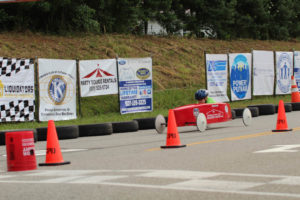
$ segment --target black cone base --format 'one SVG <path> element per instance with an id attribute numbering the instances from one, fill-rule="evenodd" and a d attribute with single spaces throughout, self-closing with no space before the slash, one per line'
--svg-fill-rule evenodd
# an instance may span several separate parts
<path id="1" fill-rule="evenodd" d="M 64 161 L 66 162 L 52 163 L 39 163 L 39 166 L 55 166 L 68 164 L 72 163 L 69 161 Z"/>
<path id="2" fill-rule="evenodd" d="M 161 148 L 177 148 L 186 147 L 186 145 L 179 145 L 175 146 L 161 146 Z"/>
<path id="3" fill-rule="evenodd" d="M 272 130 L 272 132 L 279 132 L 292 131 L 294 129 L 284 129 L 280 130 Z"/>

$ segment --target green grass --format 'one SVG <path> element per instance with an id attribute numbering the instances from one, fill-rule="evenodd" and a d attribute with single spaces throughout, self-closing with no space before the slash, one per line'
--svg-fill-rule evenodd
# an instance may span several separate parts
<path id="1" fill-rule="evenodd" d="M 133 58 L 151 56 L 153 61 L 154 112 L 149 112 L 121 115 L 119 112 L 118 95 L 110 95 L 95 97 L 80 98 L 80 114 L 76 120 L 61 121 L 57 121 L 55 125 L 64 125 L 98 123 L 131 120 L 136 118 L 153 117 L 160 113 L 164 115 L 168 115 L 168 109 L 188 104 L 195 103 L 194 96 L 194 92 L 200 88 L 205 88 L 204 52 L 211 53 L 218 53 L 251 52 L 251 49 L 258 50 L 287 51 L 300 50 L 300 43 L 297 41 L 271 41 L 243 40 L 229 41 L 205 39 L 174 37 L 163 37 L 130 35 L 108 34 L 99 35 L 89 34 L 74 34 L 67 36 L 45 35 L 46 34 L 26 32 L 26 34 L 14 32 L 5 32 L 0 34 L 0 57 L 25 58 L 36 58 L 78 59 L 82 60 L 115 58 L 116 56 Z M 271 96 L 255 97 L 251 100 L 230 102 L 231 108 L 243 108 L 248 105 L 259 104 L 277 104 L 280 99 L 283 99 L 285 103 L 290 101 L 290 95 L 283 96 Z M 47 122 L 22 122 L 18 123 L 1 123 L 0 130 L 43 127 L 47 126 Z"/>
<path id="2" fill-rule="evenodd" d="M 81 110 L 82 116 L 78 116 L 78 119 L 74 120 L 60 121 L 55 122 L 56 126 L 67 125 L 101 123 L 107 122 L 128 121 L 138 118 L 156 117 L 158 114 L 162 114 L 167 117 L 168 110 L 183 105 L 196 103 L 196 100 L 194 100 L 194 93 L 198 88 L 181 88 L 179 89 L 171 89 L 159 91 L 155 91 L 153 104 L 154 108 L 153 112 L 149 112 L 126 114 L 122 115 L 119 113 L 118 96 L 116 95 L 110 95 L 94 97 L 81 98 Z M 259 96 L 255 97 L 251 100 L 247 100 L 239 101 L 229 102 L 231 108 L 244 108 L 249 105 L 262 104 L 278 104 L 279 100 L 283 100 L 285 102 L 290 102 L 290 95 L 280 95 L 278 96 Z M 25 129 L 41 127 L 47 127 L 47 122 L 8 122 L 6 123 L 1 123 L 0 130 L 19 129 Z"/>

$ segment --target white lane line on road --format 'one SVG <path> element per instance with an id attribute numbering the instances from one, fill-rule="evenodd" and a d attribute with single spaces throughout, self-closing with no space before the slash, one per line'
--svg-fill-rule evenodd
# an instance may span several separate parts
<path id="1" fill-rule="evenodd" d="M 89 149 L 87 149 L 61 149 L 62 154 L 63 153 L 70 152 L 85 151 Z M 36 150 L 35 153 L 36 156 L 41 156 L 46 155 L 46 150 Z M 6 157 L 8 155 L 4 154 L 0 156 Z"/>
<path id="2" fill-rule="evenodd" d="M 94 173 L 98 173 L 112 171 L 110 170 L 39 170 L 41 171 L 33 172 L 25 175 L 28 176 L 77 176 L 88 175 Z"/>
<path id="3" fill-rule="evenodd" d="M 218 139 L 210 140 L 195 142 L 187 144 L 185 145 L 190 146 L 191 146 L 203 144 L 218 142 L 227 141 L 231 141 L 247 139 L 252 138 L 264 136 L 278 134 L 282 133 L 286 134 L 286 132 L 279 132 L 265 131 L 267 132 L 263 132 L 251 134 L 238 136 L 234 137 L 222 138 Z M 146 151 L 156 151 L 161 150 L 163 149 L 159 148 L 160 147 L 156 148 L 146 149 Z M 300 129 L 300 127 L 295 127 L 297 128 L 292 128 L 294 129 L 290 132 L 299 131 Z"/>
<path id="4" fill-rule="evenodd" d="M 16 175 L 0 175 L 0 179 L 4 179 L 8 178 L 17 177 Z"/>
<path id="5" fill-rule="evenodd" d="M 82 178 L 85 178 L 82 176 L 69 176 L 67 177 L 63 177 L 55 178 L 44 180 L 43 179 L 43 183 L 68 183 L 68 182 Z"/>
<path id="6" fill-rule="evenodd" d="M 89 149 L 87 149 L 61 149 L 62 154 L 63 153 L 70 152 L 85 151 Z M 36 156 L 45 155 L 46 155 L 46 150 L 36 150 L 35 152 Z"/>
<path id="7" fill-rule="evenodd" d="M 241 195 L 249 195 L 264 196 L 285 197 L 285 198 L 289 197 L 300 198 L 300 194 L 286 193 L 263 192 L 249 191 L 228 190 L 215 189 L 203 188 L 191 188 L 179 186 L 169 185 L 165 186 L 155 185 L 133 184 L 123 183 L 101 182 L 93 183 L 89 182 L 88 184 L 95 184 L 107 186 L 127 187 L 138 188 L 154 189 L 169 190 L 179 190 L 196 191 L 200 192 L 221 193 L 227 193 Z M 47 182 L 33 181 L 16 181 L 12 180 L 10 181 L 6 181 L 0 180 L 0 183 L 6 183 L 25 184 L 29 184 L 27 183 L 36 184 L 40 184 L 45 183 Z M 77 184 L 81 184 L 83 183 L 79 183 Z"/>
<path id="8" fill-rule="evenodd" d="M 147 173 L 137 175 L 137 176 L 144 177 L 164 178 L 169 178 L 188 179 L 206 178 L 215 176 L 222 175 L 222 173 L 208 172 L 203 172 L 187 171 L 181 170 L 183 171 L 177 170 L 155 170 L 155 171 Z"/>
<path id="9" fill-rule="evenodd" d="M 174 186 L 170 185 L 166 186 L 150 185 L 135 184 L 119 183 L 103 182 L 98 184 L 102 185 L 117 186 L 122 187 L 126 187 L 145 188 L 153 189 L 172 190 L 181 190 L 196 191 L 201 192 L 220 193 L 226 193 L 242 195 L 249 195 L 266 196 L 285 197 L 291 197 L 300 198 L 300 194 L 286 193 L 281 193 L 265 192 L 247 191 L 227 190 L 223 190 L 203 188 L 185 188 L 178 186 Z"/>
<path id="10" fill-rule="evenodd" d="M 126 178 L 129 176 L 92 176 L 90 177 L 85 177 L 78 180 L 74 180 L 69 182 L 70 183 L 74 183 L 81 184 L 85 183 L 86 184 L 96 184 L 100 183 L 104 181 L 112 180 L 122 178 Z"/>
<path id="11" fill-rule="evenodd" d="M 189 146 L 193 146 L 196 145 L 212 143 L 216 142 L 231 141 L 247 139 L 252 138 L 263 136 L 276 134 L 283 133 L 281 132 L 276 132 L 266 131 L 268 132 L 264 132 L 252 134 L 237 136 L 233 137 L 223 138 L 218 139 L 210 140 L 195 142 L 187 144 L 185 145 Z M 150 149 L 145 150 L 147 151 L 154 151 L 163 150 L 160 148 L 152 148 Z"/>
<path id="12" fill-rule="evenodd" d="M 267 149 L 258 151 L 253 152 L 255 153 L 283 153 L 292 152 L 296 152 L 300 151 L 295 149 L 297 148 L 300 148 L 300 144 L 296 144 L 292 145 L 274 145 L 274 147 L 272 148 Z"/>
<path id="13" fill-rule="evenodd" d="M 292 185 L 299 186 L 300 184 L 300 177 L 288 177 L 280 180 L 272 181 L 271 184 L 279 184 Z"/>
<path id="14" fill-rule="evenodd" d="M 186 188 L 203 189 L 207 189 L 222 190 L 226 191 L 228 190 L 235 191 L 248 189 L 254 187 L 265 185 L 264 183 L 252 182 L 244 182 L 240 181 L 236 182 L 232 181 L 210 180 L 191 180 L 187 181 L 171 184 L 167 186 L 175 187 Z"/>
<path id="15" fill-rule="evenodd" d="M 258 190 L 262 187 L 274 184 L 279 184 L 287 186 L 296 186 L 300 185 L 300 176 L 296 176 L 253 174 L 218 172 L 192 171 L 176 170 L 154 170 L 148 169 L 150 170 L 42 170 L 19 173 L 15 172 L 9 172 L 9 175 L 5 174 L 0 179 L 0 183 L 4 183 L 26 184 L 30 183 L 35 184 L 82 184 L 83 187 L 86 184 L 94 184 L 98 185 L 109 186 L 158 189 L 165 190 L 182 190 L 204 192 L 227 193 L 242 195 L 273 196 L 282 197 L 293 197 L 300 198 L 300 193 L 290 193 L 267 191 L 263 192 Z M 156 178 L 158 184 L 139 184 L 134 182 L 135 178 L 136 177 L 152 178 Z M 159 178 L 165 178 L 174 179 L 173 183 L 163 185 L 159 183 Z M 225 176 L 238 176 L 241 181 L 235 181 L 231 179 L 227 180 L 221 179 Z M 269 181 L 265 180 L 255 179 L 254 177 L 263 177 L 272 178 L 274 179 Z M 253 177 L 252 181 L 247 181 L 242 177 Z M 36 176 L 35 180 L 28 176 Z M 27 176 L 29 180 L 25 180 Z M 273 180 L 277 178 L 281 180 Z M 126 179 L 126 183 L 122 182 Z M 128 172 L 133 172 L 129 174 Z"/>

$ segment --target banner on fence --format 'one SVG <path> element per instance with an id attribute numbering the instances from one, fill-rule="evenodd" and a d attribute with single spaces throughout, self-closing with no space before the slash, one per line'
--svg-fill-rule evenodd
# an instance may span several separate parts
<path id="1" fill-rule="evenodd" d="M 0 58 L 0 108 L 1 112 L 0 118 L 0 122 L 25 121 L 33 121 L 34 119 L 35 104 L 34 81 L 34 60 L 32 59 Z"/>
<path id="2" fill-rule="evenodd" d="M 295 51 L 294 54 L 294 76 L 299 90 L 300 86 L 300 51 Z"/>
<path id="3" fill-rule="evenodd" d="M 46 59 L 38 59 L 39 71 L 39 94 L 40 98 L 39 111 L 39 121 L 56 120 L 65 120 L 76 119 L 76 60 L 68 60 Z"/>
<path id="4" fill-rule="evenodd" d="M 118 61 L 119 83 L 120 110 L 121 114 L 131 113 L 153 111 L 153 99 L 152 76 L 152 58 L 130 58 L 132 59 L 124 58 L 119 58 Z"/>
<path id="5" fill-rule="evenodd" d="M 117 94 L 118 92 L 117 72 L 116 59 L 105 59 L 103 60 L 85 60 L 79 61 L 80 85 L 81 97 L 95 96 L 111 94 Z"/>
<path id="6" fill-rule="evenodd" d="M 249 53 L 242 53 L 238 54 L 229 54 L 230 77 L 231 96 L 231 100 L 233 101 L 240 100 L 251 99 L 251 54 Z"/>
<path id="7" fill-rule="evenodd" d="M 276 52 L 276 94 L 290 94 L 291 92 L 291 76 L 293 73 L 293 52 Z"/>
<path id="8" fill-rule="evenodd" d="M 254 96 L 265 95 L 273 95 L 274 91 L 274 79 L 275 75 L 274 68 L 274 52 L 270 51 L 254 50 L 253 53 L 253 94 Z"/>
<path id="9" fill-rule="evenodd" d="M 227 54 L 206 54 L 206 64 L 207 84 L 207 88 L 209 92 L 209 96 L 213 98 L 216 102 L 228 102 L 229 100 L 228 96 L 227 95 L 227 78 L 228 74 L 227 65 L 228 60 L 227 59 Z"/>

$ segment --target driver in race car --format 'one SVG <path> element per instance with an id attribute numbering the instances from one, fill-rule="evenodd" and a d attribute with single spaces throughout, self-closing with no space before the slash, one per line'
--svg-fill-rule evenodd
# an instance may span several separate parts
<path id="1" fill-rule="evenodd" d="M 198 102 L 199 104 L 206 103 L 217 103 L 210 97 L 207 96 L 209 95 L 208 90 L 202 89 L 200 89 L 196 91 L 195 95 L 195 99 L 199 101 Z"/>

